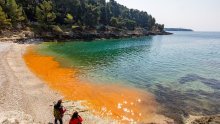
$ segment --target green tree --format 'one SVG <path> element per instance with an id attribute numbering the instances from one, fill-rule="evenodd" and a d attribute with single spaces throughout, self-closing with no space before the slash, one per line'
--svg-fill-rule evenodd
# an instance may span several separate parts
<path id="1" fill-rule="evenodd" d="M 107 25 L 107 11 L 106 8 L 107 10 L 106 6 L 107 8 L 105 0 L 98 0 L 98 4 L 100 9 L 100 21 L 99 22 L 104 25 Z"/>
<path id="2" fill-rule="evenodd" d="M 86 7 L 85 12 L 83 17 L 83 21 L 86 26 L 93 27 L 97 26 L 99 21 L 100 16 L 100 12 L 98 7 L 91 5 L 86 5 Z"/>
<path id="3" fill-rule="evenodd" d="M 133 30 L 134 30 L 135 26 L 136 26 L 136 22 L 132 20 L 126 19 L 124 21 L 124 26 L 128 28 L 126 29 Z"/>
<path id="4" fill-rule="evenodd" d="M 93 5 L 97 5 L 98 1 L 99 0 L 87 0 L 87 4 Z"/>
<path id="5" fill-rule="evenodd" d="M 67 12 L 65 19 L 64 19 L 67 24 L 72 24 L 74 21 L 74 19 L 72 15 L 68 13 Z"/>
<path id="6" fill-rule="evenodd" d="M 118 19 L 116 17 L 112 17 L 110 21 L 110 25 L 114 27 L 118 27 L 119 21 L 118 23 Z"/>
<path id="7" fill-rule="evenodd" d="M 110 4 L 110 8 L 111 12 L 114 17 L 119 17 L 121 13 L 119 4 L 114 0 L 110 0 L 109 2 Z"/>
<path id="8" fill-rule="evenodd" d="M 0 0 L 0 5 L 3 9 L 5 7 L 6 1 L 4 0 Z"/>
<path id="9" fill-rule="evenodd" d="M 52 1 L 48 1 L 44 0 L 43 2 L 36 7 L 36 15 L 37 21 L 41 22 L 39 23 L 48 24 L 53 24 L 56 17 L 56 15 L 53 11 L 53 5 Z"/>
<path id="10" fill-rule="evenodd" d="M 17 4 L 21 6 L 22 6 L 23 9 L 25 14 L 27 17 L 29 21 L 36 21 L 35 14 L 35 7 L 38 5 L 39 1 L 40 0 L 16 0 Z"/>
<path id="11" fill-rule="evenodd" d="M 110 3 L 107 3 L 106 6 L 106 24 L 109 25 L 110 25 L 110 21 L 113 16 L 111 11 L 110 8 Z"/>
<path id="12" fill-rule="evenodd" d="M 15 24 L 21 22 L 25 20 L 25 18 L 22 7 L 18 5 L 17 4 L 15 0 L 6 0 L 6 6 L 7 14 L 11 20 L 13 24 Z"/>
<path id="13" fill-rule="evenodd" d="M 7 18 L 7 17 L 1 6 L 0 7 L 0 28 L 6 27 L 7 26 L 11 26 L 11 22 L 10 21 L 12 20 L 8 19 Z"/>
<path id="14" fill-rule="evenodd" d="M 155 29 L 163 31 L 163 25 L 157 24 L 155 19 L 150 15 L 146 12 L 135 9 L 130 9 L 116 2 L 116 0 L 108 0 L 108 2 L 105 0 L 0 0 L 0 5 L 2 9 L 1 15 L 2 21 L 6 16 L 6 19 L 11 19 L 11 23 L 14 25 L 25 21 L 26 18 L 29 22 L 30 25 L 33 22 L 37 22 L 43 25 L 59 25 L 62 27 L 66 27 L 62 25 L 70 25 L 83 27 L 87 26 L 93 28 L 104 27 L 108 25 L 122 29 L 127 29 L 132 30 L 136 28 L 136 27 L 143 28 L 149 31 L 155 30 Z"/>
<path id="15" fill-rule="evenodd" d="M 65 21 L 67 13 L 71 14 L 73 17 L 75 22 L 78 22 L 80 19 L 82 15 L 81 12 L 81 5 L 79 0 L 58 0 L 54 1 L 56 13 L 56 22 L 60 24 L 66 24 L 66 19 Z"/>
<path id="16" fill-rule="evenodd" d="M 156 23 L 155 18 L 153 18 L 150 14 L 147 25 L 148 30 L 149 30 L 153 29 L 151 28 L 155 26 L 155 21 Z"/>
<path id="17" fill-rule="evenodd" d="M 164 30 L 164 25 L 162 24 L 155 24 L 156 30 L 160 31 L 160 32 Z"/>

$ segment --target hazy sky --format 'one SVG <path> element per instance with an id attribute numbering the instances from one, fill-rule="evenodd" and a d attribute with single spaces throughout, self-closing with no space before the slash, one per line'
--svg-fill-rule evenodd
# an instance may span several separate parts
<path id="1" fill-rule="evenodd" d="M 191 28 L 198 31 L 220 31 L 220 0 L 116 0 L 117 2 L 126 6 L 129 8 L 133 8 L 146 11 L 154 17 L 155 17 L 157 22 L 160 23 L 165 24 L 165 27 L 176 27 Z"/>

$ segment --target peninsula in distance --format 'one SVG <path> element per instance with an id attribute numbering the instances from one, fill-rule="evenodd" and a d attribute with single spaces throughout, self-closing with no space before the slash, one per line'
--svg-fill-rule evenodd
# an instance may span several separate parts
<path id="1" fill-rule="evenodd" d="M 166 28 L 163 30 L 168 31 L 194 31 L 192 29 L 180 28 Z"/>

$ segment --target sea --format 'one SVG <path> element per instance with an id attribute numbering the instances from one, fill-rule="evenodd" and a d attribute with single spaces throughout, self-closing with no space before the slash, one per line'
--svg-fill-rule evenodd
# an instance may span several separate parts
<path id="1" fill-rule="evenodd" d="M 59 63 L 61 67 L 72 69 L 73 68 L 78 70 L 77 74 L 74 77 L 81 80 L 99 85 L 119 85 L 127 87 L 131 87 L 154 94 L 153 95 L 156 101 L 161 107 L 160 112 L 167 116 L 167 117 L 174 118 L 177 122 L 190 115 L 209 115 L 220 114 L 220 32 L 178 32 L 172 32 L 174 35 L 169 35 L 149 36 L 132 38 L 110 39 L 106 39 L 90 41 L 79 41 L 57 42 L 49 42 L 40 44 L 37 50 L 41 55 L 53 56 L 55 61 Z"/>

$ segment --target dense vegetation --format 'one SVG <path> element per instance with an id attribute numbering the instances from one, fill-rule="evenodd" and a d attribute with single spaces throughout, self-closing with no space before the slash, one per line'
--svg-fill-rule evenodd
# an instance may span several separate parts
<path id="1" fill-rule="evenodd" d="M 0 28 L 2 29 L 19 28 L 27 26 L 38 27 L 46 29 L 44 30 L 52 29 L 58 32 L 64 29 L 78 30 L 89 29 L 94 29 L 105 30 L 106 27 L 113 27 L 118 29 L 133 30 L 136 28 L 142 28 L 148 31 L 156 30 L 163 31 L 164 26 L 156 23 L 154 18 L 146 12 L 141 11 L 133 9 L 129 9 L 126 7 L 117 3 L 115 0 L 110 0 L 108 3 L 104 0 L 0 0 Z"/>

